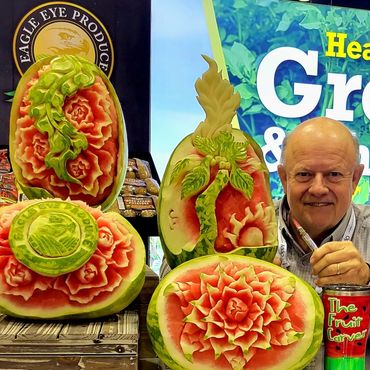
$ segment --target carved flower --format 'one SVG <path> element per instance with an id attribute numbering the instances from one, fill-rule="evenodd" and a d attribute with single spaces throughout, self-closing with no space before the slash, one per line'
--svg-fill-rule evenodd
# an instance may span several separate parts
<path id="1" fill-rule="evenodd" d="M 108 270 L 108 266 L 104 258 L 96 254 L 94 254 L 84 266 L 77 270 L 66 275 L 57 278 L 54 285 L 54 289 L 62 290 L 67 295 L 71 301 L 76 301 L 83 304 L 90 302 L 93 298 L 103 292 L 107 291 L 111 292 L 120 284 L 122 277 L 117 272 L 112 269 Z"/>
<path id="2" fill-rule="evenodd" d="M 103 214 L 97 221 L 99 229 L 99 234 L 98 253 L 100 253 L 106 258 L 109 265 L 115 268 L 124 268 L 128 267 L 130 259 L 129 258 L 129 253 L 134 250 L 131 244 L 132 235 L 123 226 L 120 222 L 118 222 L 107 214 Z"/>
<path id="3" fill-rule="evenodd" d="M 269 271 L 255 271 L 252 265 L 241 269 L 234 264 L 219 264 L 213 273 L 200 275 L 198 282 L 180 282 L 172 283 L 166 290 L 168 294 L 176 294 L 184 316 L 184 323 L 180 337 L 180 345 L 185 357 L 190 360 L 198 352 L 210 351 L 216 359 L 221 357 L 229 363 L 232 368 L 243 368 L 260 349 L 264 350 L 277 346 L 285 346 L 298 340 L 303 334 L 296 331 L 292 326 L 288 310 L 290 297 L 295 293 L 295 280 L 291 278 L 281 277 Z M 238 358 L 242 359 L 240 363 L 235 362 Z"/>
<path id="4" fill-rule="evenodd" d="M 84 133 L 88 139 L 89 145 L 97 149 L 102 148 L 105 142 L 112 137 L 116 138 L 117 132 L 114 124 L 117 119 L 114 104 L 102 79 L 97 75 L 95 83 L 92 87 L 78 91 L 76 94 L 66 100 L 64 106 L 64 112 L 67 118 L 79 131 Z"/>
<path id="5" fill-rule="evenodd" d="M 37 289 L 43 291 L 51 287 L 52 279 L 38 275 L 22 264 L 17 261 L 13 255 L 4 255 L 5 249 L 0 247 L 0 291 L 2 294 L 6 294 L 18 296 L 22 296 L 25 301 L 29 300 Z"/>

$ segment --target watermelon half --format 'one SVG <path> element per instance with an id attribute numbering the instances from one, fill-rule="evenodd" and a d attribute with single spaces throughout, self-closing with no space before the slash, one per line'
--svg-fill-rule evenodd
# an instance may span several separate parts
<path id="1" fill-rule="evenodd" d="M 271 263 L 251 257 L 235 255 L 213 255 L 200 257 L 184 263 L 174 269 L 160 282 L 153 295 L 148 308 L 147 321 L 148 329 L 154 349 L 160 359 L 171 369 L 205 370 L 228 369 L 278 370 L 298 370 L 304 368 L 317 353 L 322 343 L 324 310 L 320 297 L 308 284 L 293 274 Z"/>
<path id="2" fill-rule="evenodd" d="M 32 65 L 20 79 L 13 100 L 10 121 L 10 158 L 16 179 L 22 190 L 29 199 L 42 198 L 56 198 L 81 200 L 92 206 L 100 205 L 103 210 L 108 209 L 116 198 L 121 188 L 127 168 L 128 152 L 125 123 L 120 103 L 113 87 L 106 75 L 94 64 L 80 57 L 72 55 L 63 55 L 43 58 Z"/>
<path id="3" fill-rule="evenodd" d="M 32 319 L 54 319 L 93 318 L 110 315 L 119 312 L 130 304 L 140 292 L 145 280 L 145 249 L 142 239 L 130 223 L 117 213 L 113 212 L 104 213 L 98 208 L 93 208 L 80 201 L 65 201 L 58 199 L 30 200 L 0 208 L 0 311 L 11 316 Z"/>
<path id="4" fill-rule="evenodd" d="M 241 130 L 231 127 L 231 121 L 240 102 L 240 94 L 235 94 L 230 83 L 222 78 L 214 61 L 208 57 L 204 57 L 209 64 L 209 70 L 196 83 L 198 99 L 206 113 L 206 118 L 191 135 L 184 138 L 175 149 L 167 165 L 161 184 L 159 198 L 158 226 L 165 256 L 170 266 L 174 267 L 185 261 L 195 257 L 217 253 L 224 254 L 232 253 L 248 255 L 269 261 L 273 260 L 277 250 L 277 224 L 270 189 L 268 172 L 261 149 L 253 139 Z"/>

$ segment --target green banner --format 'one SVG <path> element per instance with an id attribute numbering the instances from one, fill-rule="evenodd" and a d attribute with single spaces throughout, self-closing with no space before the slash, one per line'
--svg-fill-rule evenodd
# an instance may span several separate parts
<path id="1" fill-rule="evenodd" d="M 284 193 L 277 174 L 277 167 L 280 158 L 282 141 L 286 134 L 302 121 L 315 116 L 325 116 L 339 120 L 348 126 L 359 138 L 360 144 L 361 162 L 365 165 L 364 174 L 354 196 L 354 201 L 358 203 L 369 203 L 370 143 L 370 11 L 281 0 L 203 0 L 214 56 L 224 74 L 230 81 L 241 96 L 241 105 L 237 113 L 237 125 L 254 138 L 262 148 L 271 176 L 271 186 L 273 198 L 279 198 Z"/>

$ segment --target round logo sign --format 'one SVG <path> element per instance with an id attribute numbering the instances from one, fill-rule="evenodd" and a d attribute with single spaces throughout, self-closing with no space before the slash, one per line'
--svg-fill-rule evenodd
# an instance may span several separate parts
<path id="1" fill-rule="evenodd" d="M 47 56 L 67 54 L 77 55 L 85 58 L 94 63 L 98 66 L 110 77 L 113 68 L 114 56 L 112 43 L 109 35 L 104 26 L 94 14 L 80 6 L 71 3 L 59 2 L 49 2 L 34 8 L 25 15 L 19 23 L 14 34 L 13 43 L 13 57 L 18 70 L 21 75 L 36 61 L 41 58 Z"/>

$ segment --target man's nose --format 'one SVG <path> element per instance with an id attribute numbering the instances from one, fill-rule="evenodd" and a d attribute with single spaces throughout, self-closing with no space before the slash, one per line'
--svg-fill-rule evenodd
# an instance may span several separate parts
<path id="1" fill-rule="evenodd" d="M 315 174 L 310 185 L 309 192 L 314 195 L 321 195 L 326 194 L 329 190 L 327 186 L 326 185 L 324 176 L 321 174 Z"/>

